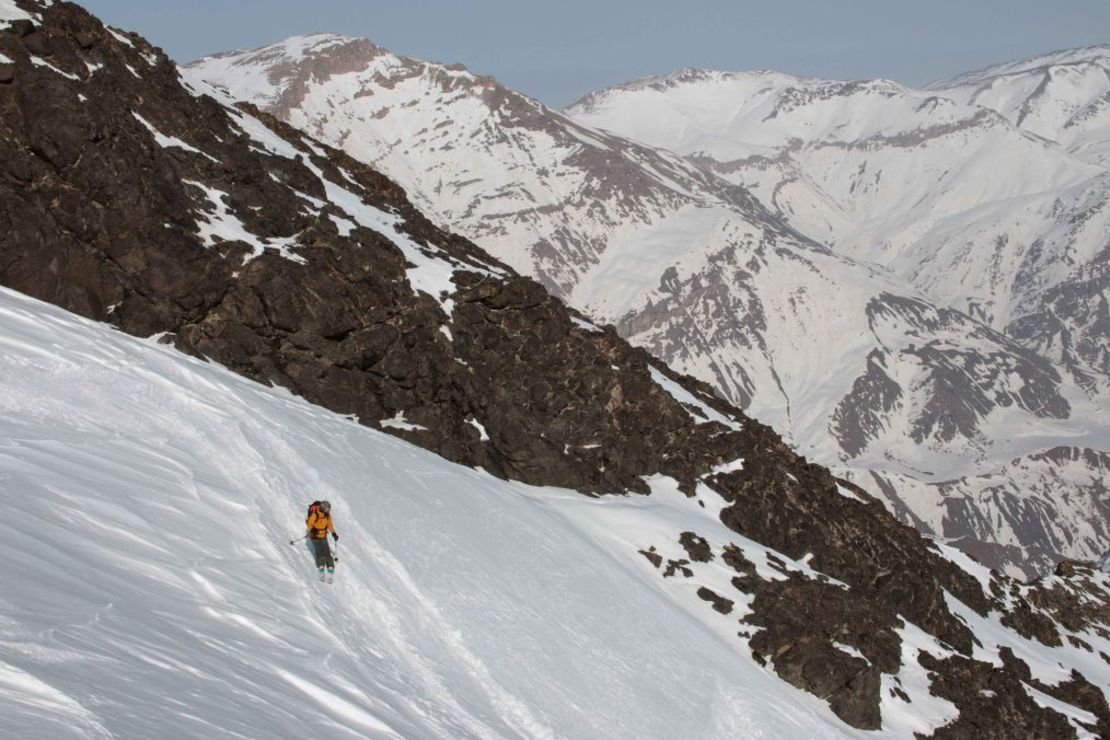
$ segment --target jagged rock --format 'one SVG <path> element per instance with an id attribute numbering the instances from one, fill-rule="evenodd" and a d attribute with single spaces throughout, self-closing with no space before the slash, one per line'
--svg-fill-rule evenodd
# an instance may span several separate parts
<path id="1" fill-rule="evenodd" d="M 1060 645 L 1061 641 L 1057 625 L 1062 625 L 1071 632 L 1082 632 L 1088 629 L 1105 637 L 1110 637 L 1110 587 L 1105 582 L 1105 577 L 1096 564 L 1077 561 L 1063 561 L 1057 567 L 1053 577 L 1038 579 L 1024 586 L 1012 585 L 1010 593 L 1012 603 L 1002 621 L 1027 637 L 1036 639 L 1048 645 Z"/>
<path id="2" fill-rule="evenodd" d="M 1104 738 L 1110 736 L 1110 705 L 1102 691 L 1073 670 L 1070 680 L 1052 686 L 1031 677 L 1026 682 L 1044 693 L 1083 709 L 1096 716 L 1097 724 L 1087 729 Z M 1014 670 L 1026 673 L 1015 661 Z"/>
<path id="3" fill-rule="evenodd" d="M 713 560 L 713 555 L 710 546 L 706 540 L 692 532 L 684 532 L 680 534 L 679 542 L 688 554 L 691 561 L 704 563 Z"/>
<path id="4" fill-rule="evenodd" d="M 18 19 L 9 22 L 10 31 L 17 36 L 23 38 L 35 32 L 35 26 L 32 21 L 25 19 Z"/>
<path id="5" fill-rule="evenodd" d="M 1061 645 L 1061 639 L 1051 617 L 1038 610 L 1034 610 L 1028 602 L 1021 600 L 1017 605 L 1005 614 L 1001 621 L 1005 625 L 1012 628 L 1024 636 L 1037 640 L 1046 645 L 1055 647 Z"/>
<path id="6" fill-rule="evenodd" d="M 1033 700 L 1021 685 L 1021 678 L 1008 670 L 1000 670 L 986 663 L 961 656 L 954 656 L 940 660 L 926 653 L 919 657 L 920 664 L 933 673 L 931 692 L 950 701 L 960 709 L 959 718 L 938 730 L 932 737 L 945 740 L 970 740 L 986 738 L 993 740 L 1010 740 L 1014 738 L 1075 738 L 1075 732 L 1064 716 L 1043 707 Z M 1012 653 L 1008 660 L 1004 650 L 1004 660 L 1008 667 L 1012 660 Z"/>
<path id="7" fill-rule="evenodd" d="M 744 556 L 742 551 L 734 545 L 727 545 L 724 549 L 721 556 L 723 561 L 739 573 L 752 578 L 756 577 L 756 570 L 754 565 Z M 740 580 L 741 586 L 744 580 Z M 742 588 L 738 584 L 736 588 Z M 736 579 L 733 584 L 736 585 Z M 751 591 L 745 591 L 747 594 Z"/>

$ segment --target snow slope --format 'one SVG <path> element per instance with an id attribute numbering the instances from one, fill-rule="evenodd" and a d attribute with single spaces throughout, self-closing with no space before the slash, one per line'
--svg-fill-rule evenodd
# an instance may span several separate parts
<path id="1" fill-rule="evenodd" d="M 839 737 L 851 734 L 820 701 L 789 686 L 755 664 L 724 618 L 688 597 L 704 578 L 663 580 L 635 550 L 656 534 L 694 524 L 714 538 L 736 538 L 711 516 L 657 480 L 653 497 L 590 499 L 569 491 L 528 488 L 448 463 L 428 452 L 149 341 L 135 339 L 6 290 L 0 290 L 0 484 L 5 510 L 0 548 L 6 567 L 0 572 L 0 735 L 10 737 L 681 737 Z M 304 503 L 319 496 L 333 500 L 341 539 L 336 584 L 317 583 L 306 546 L 287 543 L 300 533 Z M 887 727 L 900 735 L 925 721 L 891 712 Z"/>
<path id="2" fill-rule="evenodd" d="M 444 66 L 393 54 L 365 40 L 321 34 L 201 59 L 181 71 L 196 89 L 219 89 L 258 106 L 391 175 L 429 215 L 541 282 L 594 319 L 615 324 L 622 335 L 679 369 L 712 384 L 729 400 L 791 438 L 810 458 L 842 468 L 880 495 L 870 472 L 923 481 L 895 511 L 915 510 L 914 523 L 939 522 L 927 531 L 948 537 L 969 527 L 984 542 L 1016 544 L 996 565 L 1044 571 L 1058 558 L 1101 555 L 1106 534 L 1105 499 L 1084 490 L 1070 503 L 1053 499 L 1034 521 L 1007 516 L 991 526 L 937 516 L 947 497 L 973 501 L 971 487 L 936 492 L 939 481 L 994 474 L 1011 461 L 1061 444 L 1103 447 L 1102 403 L 1090 403 L 1081 388 L 1100 382 L 1085 355 L 1078 356 L 1071 324 L 1031 323 L 1020 344 L 984 326 L 1016 294 L 1003 279 L 992 297 L 972 301 L 984 274 L 1030 274 L 1028 285 L 1059 284 L 1072 270 L 1065 258 L 1096 252 L 1102 216 L 1079 218 L 1100 201 L 1100 189 L 1084 185 L 1097 169 L 1012 126 L 998 113 L 909 91 L 892 83 L 830 83 L 767 73 L 736 75 L 691 70 L 597 94 L 564 115 L 458 66 Z M 1008 258 L 997 265 L 974 249 L 921 250 L 886 269 L 867 262 L 895 248 L 862 235 L 858 254 L 817 244 L 784 224 L 816 238 L 866 231 L 856 221 L 902 224 L 909 204 L 944 195 L 922 207 L 942 231 L 951 210 L 985 195 L 1011 202 L 1046 176 L 1074 185 L 1064 205 L 1045 195 L 1030 196 L 1020 214 L 1060 213 L 1037 259 Z M 978 153 L 976 163 L 991 163 L 1019 154 L 1007 177 L 964 177 L 976 167 L 945 171 L 945 161 L 960 146 Z M 744 169 L 710 173 L 671 153 L 595 128 L 594 122 L 683 154 L 743 159 Z M 822 140 L 813 176 L 790 164 L 805 136 Z M 1040 286 L 1024 295 L 1031 316 L 1065 316 L 1045 306 Z M 883 156 L 884 175 L 853 169 L 866 156 Z M 974 239 L 991 242 L 995 212 L 989 208 Z M 1057 360 L 1072 360 L 1073 376 L 1025 349 L 1031 347 Z M 947 293 L 936 290 L 936 265 L 945 265 Z M 1040 217 L 1022 222 L 1021 238 L 1038 232 Z M 770 209 L 727 180 L 750 187 Z M 1098 314 L 1087 322 L 1097 337 Z M 903 189 L 884 189 L 897 177 Z"/>
<path id="3" fill-rule="evenodd" d="M 698 506 L 665 478 L 652 478 L 652 496 L 589 498 L 568 490 L 530 488 L 450 463 L 404 442 L 148 340 L 137 339 L 0 288 L 0 489 L 6 511 L 0 538 L 0 713 L 4 737 L 376 737 L 834 738 L 856 736 L 819 699 L 796 690 L 755 663 L 735 624 L 748 605 L 726 617 L 694 595 L 703 586 L 728 594 L 735 571 L 720 563 L 689 563 L 693 577 L 665 579 L 636 551 L 696 528 L 715 550 L 734 542 L 763 579 L 782 579 L 791 571 L 820 578 L 810 567 L 729 531 L 716 519 L 724 502 L 703 489 Z M 907 621 L 901 631 L 904 665 L 882 693 L 883 737 L 930 732 L 957 716 L 954 705 L 931 694 L 917 654 L 950 655 L 948 649 Z M 1068 680 L 1072 665 L 1110 692 L 1108 673 L 1095 654 L 1067 645 L 1051 648 L 1018 636 L 948 597 L 981 639 L 976 656 L 995 665 L 1002 645 L 1015 650 L 1047 686 Z M 341 536 L 335 585 L 317 583 L 307 546 L 287 542 L 300 534 L 305 501 L 319 496 L 332 499 Z M 940 551 L 988 585 L 987 571 L 948 547 Z M 1068 716 L 1090 725 L 1090 713 L 1043 695 Z M 1071 634 L 1105 651 L 1107 641 L 1089 629 Z M 664 559 L 683 553 L 674 543 L 657 551 Z"/>

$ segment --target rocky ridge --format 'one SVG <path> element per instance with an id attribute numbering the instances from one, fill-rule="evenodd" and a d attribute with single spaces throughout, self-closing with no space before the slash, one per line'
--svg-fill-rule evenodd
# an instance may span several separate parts
<path id="1" fill-rule="evenodd" d="M 678 376 L 607 329 L 600 329 L 468 241 L 438 229 L 410 203 L 402 189 L 373 169 L 258 111 L 186 90 L 167 57 L 140 37 L 108 29 L 75 4 L 17 1 L 21 14 L 1 29 L 0 108 L 0 283 L 139 336 L 161 335 L 165 342 L 409 440 L 453 460 L 527 483 L 572 487 L 591 494 L 648 493 L 659 478 L 673 479 L 693 507 L 715 507 L 735 537 L 724 543 L 677 531 L 673 542 L 643 543 L 686 563 L 671 577 L 698 578 L 704 570 L 726 566 L 737 574 L 706 617 L 726 620 L 725 601 L 751 603 L 737 626 L 756 659 L 796 686 L 829 700 L 832 711 L 854 727 L 878 729 L 891 702 L 928 701 L 908 689 L 909 678 L 928 666 L 933 694 L 964 696 L 986 681 L 992 693 L 963 704 L 940 733 L 961 738 L 1037 726 L 1075 735 L 1074 711 L 1046 708 L 1024 686 L 1034 676 L 1080 716 L 1105 723 L 1106 634 L 1099 616 L 1058 623 L 1045 615 L 1071 613 L 1070 600 L 1106 599 L 1104 580 L 1085 570 L 1078 583 L 1041 600 L 895 522 L 878 502 L 799 456 L 774 432 L 716 398 L 705 384 Z M 1078 671 L 1066 684 L 1033 656 L 1045 655 Z M 838 644 L 864 656 L 830 659 Z M 1002 657 L 1007 645 L 1023 646 L 1022 656 Z"/>

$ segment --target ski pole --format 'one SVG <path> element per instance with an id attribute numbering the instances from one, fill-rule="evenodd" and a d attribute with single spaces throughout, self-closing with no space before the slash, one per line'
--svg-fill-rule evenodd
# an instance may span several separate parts
<path id="1" fill-rule="evenodd" d="M 334 540 L 334 547 L 333 560 L 337 563 L 339 559 L 338 554 L 338 540 Z"/>
<path id="2" fill-rule="evenodd" d="M 292 540 L 288 543 L 291 545 L 295 545 L 296 543 L 305 539 L 310 535 L 306 533 L 303 537 Z"/>

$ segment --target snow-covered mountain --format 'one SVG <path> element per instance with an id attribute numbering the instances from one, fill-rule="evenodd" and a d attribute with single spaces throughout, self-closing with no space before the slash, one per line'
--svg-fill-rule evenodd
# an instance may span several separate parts
<path id="1" fill-rule="evenodd" d="M 863 731 L 970 738 L 1022 729 L 1035 736 L 1072 737 L 1110 732 L 1106 677 L 1108 577 L 1093 563 L 1063 562 L 1049 578 L 1024 586 L 899 523 L 867 493 L 796 454 L 775 432 L 576 312 L 466 239 L 433 226 L 386 176 L 256 109 L 186 89 L 166 55 L 138 36 L 107 28 L 75 4 L 15 0 L 0 7 L 0 145 L 0 469 L 4 497 L 0 683 L 3 730 L 18 736 L 245 736 L 512 737 L 861 736 Z M 307 554 L 295 543 L 305 502 L 332 498 L 341 521 L 340 580 L 332 591 L 308 578 Z"/>
<path id="2" fill-rule="evenodd" d="M 960 102 L 982 106 L 998 112 L 1019 128 L 1058 143 L 1078 157 L 1103 166 L 1110 166 L 1110 44 L 1079 48 L 993 66 L 930 85 L 928 89 Z"/>
<path id="3" fill-rule="evenodd" d="M 636 233 L 661 228 L 679 212 L 709 210 L 742 197 L 735 189 L 673 155 L 588 129 L 520 94 L 457 66 L 446 66 L 394 55 L 364 39 L 324 34 L 290 39 L 258 50 L 213 56 L 181 70 L 194 86 L 216 85 L 378 168 L 404 185 L 418 205 L 440 223 L 459 229 L 520 271 L 530 273 L 553 290 L 569 295 L 606 249 L 612 232 Z"/>
<path id="4" fill-rule="evenodd" d="M 980 303 L 930 299 L 930 284 L 892 263 L 877 267 L 871 242 L 852 252 L 831 237 L 864 212 L 897 223 L 901 200 L 875 194 L 852 211 L 828 198 L 822 188 L 843 188 L 844 164 L 823 183 L 781 174 L 794 165 L 776 153 L 815 124 L 789 121 L 786 112 L 811 99 L 850 110 L 835 90 L 804 91 L 775 118 L 771 140 L 739 143 L 718 135 L 723 163 L 754 151 L 773 174 L 752 182 L 677 156 L 704 152 L 703 130 L 683 119 L 682 106 L 634 111 L 628 118 L 675 136 L 662 142 L 635 128 L 619 132 L 645 141 L 640 143 L 595 128 L 590 114 L 611 94 L 601 93 L 571 110 L 573 119 L 468 71 L 395 55 L 365 40 L 320 34 L 207 58 L 184 67 L 183 75 L 199 88 L 207 84 L 254 104 L 391 175 L 438 222 L 460 231 L 513 267 L 533 275 L 577 307 L 679 369 L 714 385 L 723 396 L 789 435 L 808 456 L 841 468 L 905 517 L 988 557 L 991 564 L 1042 570 L 1061 557 L 1098 557 L 1109 539 L 1105 486 L 1075 487 L 1057 468 L 1036 457 L 1060 444 L 1098 451 L 1107 448 L 1102 410 L 1082 389 L 1102 382 L 1072 332 L 1026 319 L 1039 340 L 1015 341 Z M 1015 181 L 1050 175 L 1082 191 L 1099 168 L 1061 152 L 988 111 L 938 99 L 933 110 L 891 83 L 855 84 L 859 98 L 873 97 L 923 126 L 939 141 L 946 131 L 973 141 L 987 159 L 1022 146 L 1015 176 L 985 181 L 996 197 L 1018 197 Z M 951 482 L 995 475 L 1018 458 L 1072 491 L 1070 497 L 1024 493 L 1025 506 L 1003 507 L 1000 518 L 974 515 L 977 491 Z M 932 178 L 902 173 L 919 200 L 938 189 L 950 199 L 930 205 L 933 220 L 955 204 L 975 198 L 980 187 L 938 170 Z M 845 140 L 900 141 L 900 135 L 871 122 L 839 135 Z M 806 206 L 785 210 L 775 191 L 796 182 Z M 723 76 L 690 70 L 667 80 L 667 90 Z M 915 152 L 914 166 L 936 169 L 926 144 L 904 141 L 899 149 Z M 792 77 L 752 75 L 753 88 L 786 89 Z M 830 163 L 856 154 L 846 143 L 823 152 Z M 725 110 L 707 107 L 696 113 L 719 122 Z M 920 484 L 909 488 L 886 484 L 896 476 Z M 1097 338 L 1097 310 L 1086 335 Z M 1067 372 L 1044 357 L 1070 361 Z M 835 244 L 832 250 L 802 233 Z"/>
<path id="5" fill-rule="evenodd" d="M 1105 393 L 1110 371 L 1110 349 L 1105 308 L 1107 237 L 1110 232 L 1110 178 L 1105 165 L 1073 154 L 1063 127 L 1053 139 L 1029 118 L 1021 128 L 1007 118 L 1011 108 L 999 111 L 981 104 L 1003 100 L 968 92 L 966 87 L 990 73 L 967 78 L 952 98 L 942 86 L 919 92 L 885 80 L 848 82 L 798 78 L 774 73 L 728 73 L 688 69 L 672 75 L 643 80 L 588 95 L 567 110 L 578 120 L 683 154 L 733 182 L 748 187 L 792 225 L 844 254 L 886 266 L 941 304 L 962 309 L 1066 367 L 1094 393 Z M 1072 109 L 1063 90 L 1050 89 L 1064 99 L 1054 101 L 1059 110 Z M 1026 78 L 1054 74 L 1031 63 Z M 1099 65 L 1093 49 L 1084 65 Z M 1087 101 L 1083 111 L 1097 110 L 1097 101 Z M 1092 125 L 1087 134 L 1097 139 L 1101 129 Z"/>

